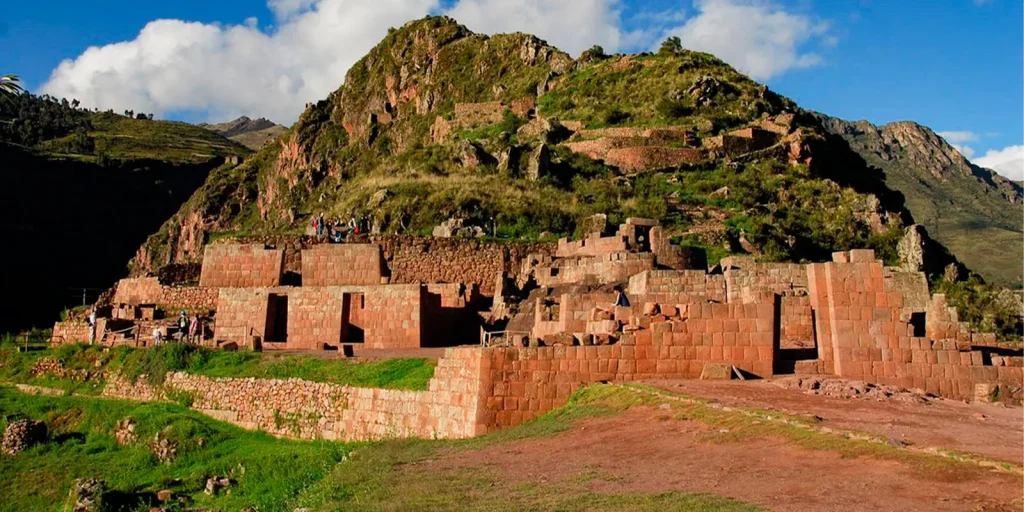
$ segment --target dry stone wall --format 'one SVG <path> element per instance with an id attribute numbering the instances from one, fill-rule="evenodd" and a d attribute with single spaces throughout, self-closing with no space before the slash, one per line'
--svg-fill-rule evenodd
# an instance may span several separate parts
<path id="1" fill-rule="evenodd" d="M 216 307 L 219 290 L 215 288 L 204 287 L 170 286 L 162 285 L 156 277 L 146 277 L 144 278 L 129 278 L 118 281 L 112 301 L 113 304 L 144 305 L 155 305 L 169 310 L 180 309 L 192 310 L 197 309 L 203 309 L 208 310 Z"/>
<path id="2" fill-rule="evenodd" d="M 102 396 L 113 398 L 149 401 L 164 399 L 167 394 L 186 395 L 191 399 L 191 407 L 220 420 L 229 422 L 245 428 L 265 431 L 275 435 L 299 438 L 356 441 L 397 437 L 445 438 L 466 438 L 485 432 L 490 428 L 481 417 L 483 357 L 479 349 L 449 349 L 440 360 L 426 391 L 408 391 L 373 388 L 362 388 L 294 379 L 212 378 L 181 373 L 168 373 L 162 388 L 154 388 L 143 381 L 131 382 L 122 378 L 110 378 Z"/>
<path id="3" fill-rule="evenodd" d="M 391 275 L 391 283 L 464 283 L 468 285 L 476 285 L 483 295 L 493 296 L 497 275 L 503 272 L 518 272 L 522 263 L 530 254 L 551 255 L 554 251 L 554 243 L 502 243 L 473 240 L 458 240 L 427 237 L 394 237 L 374 237 L 373 241 L 380 245 Z"/>
<path id="4" fill-rule="evenodd" d="M 568 284 L 596 282 L 601 283 L 608 283 L 627 282 L 632 276 L 642 272 L 652 270 L 655 266 L 655 256 L 651 253 L 636 253 L 622 252 L 575 259 L 561 259 L 554 262 L 538 266 L 534 271 L 538 285 L 551 287 Z"/>

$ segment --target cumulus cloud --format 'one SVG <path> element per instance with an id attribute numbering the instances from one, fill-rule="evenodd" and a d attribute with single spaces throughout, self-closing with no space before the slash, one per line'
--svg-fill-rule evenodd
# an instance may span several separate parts
<path id="1" fill-rule="evenodd" d="M 984 156 L 972 160 L 976 165 L 991 169 L 1009 179 L 1019 181 L 1024 180 L 1024 145 L 1014 145 L 998 150 L 988 150 Z"/>
<path id="2" fill-rule="evenodd" d="M 697 0 L 695 14 L 688 18 L 685 4 L 653 15 L 642 11 L 623 21 L 623 0 L 442 0 L 266 0 L 275 20 L 271 28 L 259 28 L 258 20 L 251 18 L 239 25 L 210 24 L 166 19 L 149 22 L 133 40 L 94 47 L 60 64 L 39 91 L 59 97 L 76 98 L 89 107 L 194 116 L 216 121 L 243 115 L 267 117 L 286 124 L 295 120 L 307 103 L 324 98 L 341 84 L 348 69 L 386 35 L 387 29 L 431 13 L 447 13 L 477 32 L 489 33 L 520 31 L 534 34 L 575 55 L 597 43 L 610 52 L 648 48 L 660 36 L 679 35 L 686 47 L 714 53 L 756 77 L 767 78 L 792 68 L 812 65 L 821 59 L 799 49 L 811 40 L 827 38 L 827 25 L 755 0 Z M 642 27 L 627 30 L 624 25 Z"/>
<path id="3" fill-rule="evenodd" d="M 721 58 L 741 71 L 759 79 L 767 79 L 791 69 L 809 67 L 820 63 L 822 59 L 819 55 L 801 49 L 811 43 L 834 45 L 837 41 L 828 34 L 829 26 L 827 22 L 817 21 L 808 16 L 792 13 L 764 1 L 752 0 L 695 0 L 694 5 L 699 14 L 690 18 L 682 25 L 666 30 L 664 36 L 679 36 L 684 48 L 712 53 Z"/>
<path id="4" fill-rule="evenodd" d="M 621 28 L 621 12 L 618 0 L 460 0 L 446 13 L 472 30 L 487 33 L 498 33 L 519 31 L 536 35 L 565 51 L 575 55 L 596 44 L 611 52 L 630 47 L 649 37 L 643 31 L 627 32 Z"/>
<path id="5" fill-rule="evenodd" d="M 948 142 L 952 144 L 960 144 L 966 142 L 978 141 L 980 137 L 977 133 L 969 131 L 941 131 L 936 133 L 944 138 Z"/>
<path id="6" fill-rule="evenodd" d="M 78 98 L 85 106 L 153 112 L 198 111 L 215 121 L 244 114 L 262 116 L 286 123 L 294 121 L 306 103 L 324 98 L 342 83 L 347 69 L 386 35 L 388 28 L 425 15 L 437 7 L 437 0 L 316 0 L 271 0 L 269 5 L 281 22 L 272 32 L 262 31 L 252 21 L 242 25 L 224 26 L 176 20 L 158 20 L 148 23 L 134 40 L 90 48 L 76 58 L 63 61 L 53 72 L 41 91 L 59 97 Z"/>

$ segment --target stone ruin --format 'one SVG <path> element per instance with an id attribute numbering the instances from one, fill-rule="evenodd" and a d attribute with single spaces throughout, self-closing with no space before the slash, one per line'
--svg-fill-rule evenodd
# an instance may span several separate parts
<path id="1" fill-rule="evenodd" d="M 207 246 L 198 287 L 171 286 L 150 278 L 122 279 L 114 292 L 106 329 L 125 322 L 150 327 L 153 308 L 200 310 L 213 316 L 204 344 L 250 350 L 409 349 L 449 347 L 426 391 L 396 391 L 277 380 L 241 385 L 237 381 L 169 373 L 165 387 L 195 396 L 194 408 L 241 426 L 305 438 L 364 439 L 382 436 L 467 437 L 526 421 L 564 403 L 575 389 L 590 382 L 711 378 L 770 378 L 787 375 L 860 381 L 959 399 L 1020 398 L 1022 374 L 1022 350 L 997 343 L 994 334 L 972 332 L 940 295 L 930 295 L 924 273 L 882 265 L 871 250 L 838 251 L 829 262 L 805 264 L 763 263 L 750 256 L 728 257 L 710 270 L 702 258 L 670 244 L 662 227 L 651 219 L 629 219 L 608 236 L 602 218 L 590 219 L 595 232 L 582 240 L 533 245 L 439 238 L 395 237 L 358 244 L 311 245 L 291 253 L 261 244 L 220 244 Z M 123 398 L 154 400 L 163 391 L 111 380 L 103 394 Z M 135 339 L 100 334 L 97 343 L 150 345 L 144 328 Z M 54 342 L 87 341 L 72 335 L 77 326 L 57 324 Z M 281 430 L 268 410 L 295 416 L 295 430 Z M 629 306 L 615 306 L 616 289 L 625 293 Z"/>
<path id="2" fill-rule="evenodd" d="M 4 431 L 2 442 L 2 452 L 7 455 L 15 455 L 30 448 L 35 445 L 46 441 L 48 434 L 48 430 L 44 422 L 38 421 L 24 419 L 15 421 L 9 423 Z"/>

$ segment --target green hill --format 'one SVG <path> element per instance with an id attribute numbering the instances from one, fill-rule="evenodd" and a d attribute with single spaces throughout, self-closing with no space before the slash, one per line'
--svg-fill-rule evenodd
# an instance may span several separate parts
<path id="1" fill-rule="evenodd" d="M 930 235 L 945 245 L 970 268 L 996 284 L 1018 287 L 1022 286 L 1022 260 L 1024 256 L 1024 224 L 1022 220 L 1024 193 L 1019 183 L 1008 180 L 986 169 L 975 166 L 930 129 L 912 122 L 892 123 L 878 127 L 864 121 L 852 122 L 822 116 L 826 128 L 845 139 L 871 165 L 885 170 L 885 185 L 904 194 L 907 206 L 916 223 L 926 226 Z"/>
<path id="2" fill-rule="evenodd" d="M 82 287 L 88 300 L 126 273 L 125 264 L 135 253 L 138 247 L 202 185 L 214 169 L 228 170 L 250 153 L 246 148 L 215 133 L 186 123 L 129 118 L 111 113 L 89 112 L 66 100 L 23 94 L 0 101 L 0 150 L 5 164 L 0 169 L 0 203 L 5 207 L 0 222 L 0 236 L 13 244 L 2 277 L 6 291 L 0 299 L 0 332 L 51 325 L 63 307 L 81 304 Z"/>

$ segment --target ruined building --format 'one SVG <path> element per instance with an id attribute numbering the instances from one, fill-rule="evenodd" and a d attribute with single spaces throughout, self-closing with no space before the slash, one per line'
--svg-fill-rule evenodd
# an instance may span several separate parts
<path id="1" fill-rule="evenodd" d="M 352 439 L 394 434 L 433 437 L 465 437 L 520 423 L 564 403 L 574 390 L 587 382 L 699 378 L 767 378 L 782 374 L 819 374 L 922 389 L 941 396 L 968 399 L 1021 395 L 1021 350 L 1000 347 L 992 334 L 972 332 L 940 295 L 930 295 L 924 274 L 884 266 L 869 249 L 835 253 L 831 262 L 804 264 L 761 263 L 750 257 L 730 257 L 708 271 L 702 260 L 669 243 L 657 222 L 631 218 L 610 237 L 597 233 L 578 241 L 561 240 L 556 244 L 508 244 L 395 236 L 362 244 L 313 245 L 294 252 L 258 245 L 215 244 L 206 248 L 198 286 L 175 286 L 150 278 L 121 280 L 102 309 L 97 343 L 148 346 L 152 327 L 170 323 L 179 308 L 213 315 L 202 342 L 210 346 L 257 350 L 336 350 L 349 344 L 362 350 L 449 347 L 427 392 L 318 388 L 310 396 L 330 392 L 330 407 L 317 422 L 303 425 L 302 436 Z M 179 375 L 168 382 L 196 393 L 200 409 L 249 427 L 269 429 L 266 397 L 249 388 L 194 381 L 201 378 Z M 89 329 L 79 320 L 55 325 L 54 343 L 88 341 Z M 274 410 L 308 411 L 302 404 L 278 404 Z M 614 306 L 617 288 L 626 294 L 630 306 Z M 116 396 L 140 393 L 135 387 L 112 387 Z M 250 393 L 227 400 L 221 393 Z"/>

